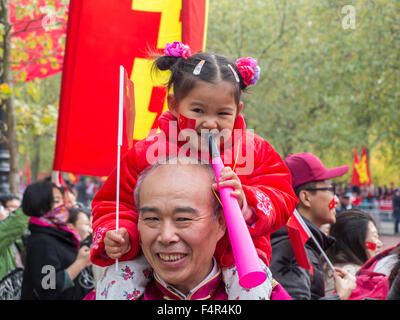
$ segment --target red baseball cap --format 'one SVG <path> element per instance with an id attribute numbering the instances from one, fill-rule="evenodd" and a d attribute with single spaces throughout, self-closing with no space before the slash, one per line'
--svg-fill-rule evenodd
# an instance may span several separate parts
<path id="1" fill-rule="evenodd" d="M 290 155 L 285 159 L 285 163 L 289 169 L 291 173 L 292 177 L 292 183 L 293 189 L 308 182 L 324 180 L 333 178 L 338 177 L 344 175 L 348 171 L 349 167 L 348 165 L 328 169 L 324 166 L 319 158 L 313 154 L 309 153 L 300 153 L 298 154 Z"/>

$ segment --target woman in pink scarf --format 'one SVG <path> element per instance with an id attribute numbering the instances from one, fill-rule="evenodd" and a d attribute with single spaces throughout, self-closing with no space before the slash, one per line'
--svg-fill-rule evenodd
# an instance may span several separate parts
<path id="1" fill-rule="evenodd" d="M 52 183 L 47 181 L 30 184 L 23 194 L 22 207 L 24 213 L 30 217 L 28 228 L 31 232 L 27 245 L 27 253 L 21 297 L 22 300 L 43 300 L 52 299 L 61 300 L 65 299 L 70 300 L 81 299 L 93 289 L 93 284 L 85 282 L 84 271 L 90 264 L 90 250 L 86 245 L 79 249 L 80 239 L 79 235 L 67 221 L 69 216 L 62 190 Z"/>

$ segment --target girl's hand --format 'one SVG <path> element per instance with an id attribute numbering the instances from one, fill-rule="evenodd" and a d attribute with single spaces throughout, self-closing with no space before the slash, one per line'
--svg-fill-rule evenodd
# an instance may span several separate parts
<path id="1" fill-rule="evenodd" d="M 117 231 L 115 230 L 107 231 L 104 240 L 105 249 L 106 253 L 110 258 L 114 259 L 118 259 L 131 250 L 131 246 L 129 236 L 129 234 L 125 228 L 121 228 Z"/>
<path id="2" fill-rule="evenodd" d="M 231 193 L 238 201 L 240 208 L 243 209 L 243 207 L 245 195 L 243 191 L 240 179 L 238 177 L 234 171 L 229 167 L 225 167 L 221 170 L 219 182 L 219 187 L 231 187 L 234 189 Z M 214 190 L 218 191 L 218 184 L 214 182 L 213 186 Z"/>
<path id="3" fill-rule="evenodd" d="M 219 187 L 231 187 L 234 189 L 231 193 L 237 200 L 242 212 L 244 218 L 247 224 L 251 225 L 257 221 L 257 216 L 250 208 L 247 204 L 246 198 L 240 180 L 234 171 L 229 167 L 224 167 L 221 171 L 219 183 Z M 215 191 L 218 191 L 218 184 L 214 182 L 212 186 Z"/>

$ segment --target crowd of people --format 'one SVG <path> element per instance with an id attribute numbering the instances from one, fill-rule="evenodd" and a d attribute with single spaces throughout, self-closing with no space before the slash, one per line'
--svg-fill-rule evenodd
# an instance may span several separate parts
<path id="1" fill-rule="evenodd" d="M 152 138 L 136 142 L 121 160 L 120 170 L 114 170 L 98 191 L 92 183 L 89 197 L 85 176 L 74 186 L 56 184 L 47 179 L 28 185 L 21 199 L 10 197 L 4 206 L 0 226 L 0 291 L 2 299 L 40 300 L 44 299 L 71 300 L 172 300 L 329 300 L 400 299 L 400 244 L 383 251 L 375 220 L 347 195 L 349 191 L 333 184 L 333 179 L 343 176 L 348 170 L 348 166 L 327 169 L 318 157 L 308 152 L 290 155 L 283 160 L 265 139 L 247 130 L 242 111 L 241 94 L 257 82 L 260 72 L 257 61 L 251 57 L 241 58 L 234 62 L 223 56 L 206 52 L 191 54 L 189 47 L 179 42 L 166 45 L 165 54 L 157 57 L 153 66 L 154 71 L 170 70 L 168 89 L 174 89 L 167 99 L 168 109 L 158 120 L 159 130 Z M 244 287 L 241 282 L 243 261 L 237 261 L 233 248 L 233 236 L 253 244 L 256 252 L 256 262 L 266 279 L 256 286 Z M 243 217 L 235 217 L 248 229 L 249 237 L 232 233 L 224 202 L 229 200 Z M 225 163 L 217 180 L 216 168 L 203 159 L 211 159 Z M 230 198 L 219 199 L 222 188 L 231 188 Z M 352 194 L 369 196 L 365 189 L 351 190 Z M 303 235 L 300 240 L 294 236 L 293 229 Z M 120 183 L 117 203 L 116 180 Z M 177 138 L 186 133 L 185 139 Z"/>

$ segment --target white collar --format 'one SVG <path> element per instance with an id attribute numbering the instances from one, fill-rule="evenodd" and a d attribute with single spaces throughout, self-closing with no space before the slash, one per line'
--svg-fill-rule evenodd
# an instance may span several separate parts
<path id="1" fill-rule="evenodd" d="M 218 265 L 214 257 L 213 258 L 213 267 L 211 271 L 206 278 L 202 281 L 196 286 L 190 290 L 188 294 L 186 295 L 171 285 L 167 283 L 162 279 L 160 277 L 157 273 L 154 273 L 155 276 L 160 283 L 166 288 L 180 295 L 182 298 L 187 299 L 190 295 L 201 287 L 201 286 L 212 278 L 216 276 L 219 270 Z"/>

